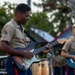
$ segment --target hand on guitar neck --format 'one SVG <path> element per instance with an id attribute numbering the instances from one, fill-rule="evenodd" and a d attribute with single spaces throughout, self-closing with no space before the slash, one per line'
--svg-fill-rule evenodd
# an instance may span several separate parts
<path id="1" fill-rule="evenodd" d="M 65 38 L 60 39 L 56 40 L 58 41 L 58 43 L 62 44 L 67 42 L 69 40 Z"/>
<path id="2" fill-rule="evenodd" d="M 75 63 L 75 55 L 72 55 L 72 59 Z"/>
<path id="3" fill-rule="evenodd" d="M 43 51 L 43 53 L 49 53 L 53 47 L 48 43 L 46 46 L 46 50 Z"/>
<path id="4" fill-rule="evenodd" d="M 71 37 L 72 39 L 72 36 L 67 37 L 69 38 L 61 38 L 57 39 L 58 43 L 62 44 L 67 42 Z"/>
<path id="5" fill-rule="evenodd" d="M 75 68 L 75 52 L 70 52 L 69 54 L 72 56 L 70 58 L 66 58 L 66 61 L 67 65 L 73 68 Z"/>

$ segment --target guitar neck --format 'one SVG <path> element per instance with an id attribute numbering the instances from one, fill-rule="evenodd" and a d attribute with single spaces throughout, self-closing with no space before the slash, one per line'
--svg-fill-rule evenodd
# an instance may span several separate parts
<path id="1" fill-rule="evenodd" d="M 35 50 L 34 53 L 36 55 L 46 49 L 46 46 L 42 47 L 38 49 Z"/>
<path id="2" fill-rule="evenodd" d="M 38 49 L 34 50 L 34 54 L 36 55 L 41 52 L 45 50 L 46 50 L 46 46 L 44 46 Z M 59 42 L 56 41 L 50 44 L 50 45 L 54 46 L 55 45 Z"/>

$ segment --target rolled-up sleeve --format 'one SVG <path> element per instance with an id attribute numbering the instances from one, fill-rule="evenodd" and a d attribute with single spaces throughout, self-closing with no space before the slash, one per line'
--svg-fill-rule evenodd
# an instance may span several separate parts
<path id="1" fill-rule="evenodd" d="M 2 41 L 8 41 L 10 43 L 11 40 L 15 32 L 15 28 L 11 25 L 5 25 L 2 30 L 1 34 L 1 38 L 0 41 L 4 40 Z"/>
<path id="2" fill-rule="evenodd" d="M 71 41 L 69 39 L 69 41 L 65 43 L 62 49 L 63 50 L 67 52 L 70 50 L 71 45 Z"/>

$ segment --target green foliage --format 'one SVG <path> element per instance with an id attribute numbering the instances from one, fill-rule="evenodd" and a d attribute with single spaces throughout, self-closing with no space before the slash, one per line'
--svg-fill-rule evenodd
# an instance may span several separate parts
<path id="1" fill-rule="evenodd" d="M 41 24 L 39 23 L 40 21 L 39 21 L 41 19 L 39 18 L 38 17 L 39 20 L 36 21 L 38 21 L 38 22 L 37 22 L 34 24 L 31 22 L 31 24 L 35 25 L 36 25 L 38 26 L 33 26 L 33 27 L 43 30 L 47 31 L 48 33 L 55 37 L 59 34 L 59 31 L 61 33 L 62 32 L 66 29 L 67 25 L 68 27 L 69 25 L 68 21 L 69 22 L 71 23 L 72 21 L 71 20 L 71 16 L 69 14 L 71 13 L 71 9 L 67 6 L 68 0 L 63 1 L 65 0 L 39 0 L 43 2 L 36 4 L 38 3 L 34 3 L 34 5 L 35 5 L 39 8 L 41 8 L 42 6 L 43 10 L 42 13 L 46 13 L 46 15 L 49 13 L 51 13 L 50 17 L 49 15 L 48 18 L 45 19 L 47 19 L 45 23 L 45 21 L 46 20 L 42 19 L 43 21 L 40 22 L 43 22 Z M 41 57 L 46 57 L 46 55 L 45 54 L 41 55 L 43 54 L 38 55 Z M 50 18 L 51 20 L 53 16 L 55 16 L 52 21 L 49 21 Z M 55 11 L 58 10 L 57 12 L 52 12 Z"/>
<path id="2" fill-rule="evenodd" d="M 36 12 L 38 13 L 32 13 L 30 19 L 26 25 L 27 28 L 31 28 L 32 27 L 37 28 L 43 30 L 48 31 L 49 27 L 49 23 L 48 18 L 46 14 L 47 13 L 40 12 Z"/>
<path id="3" fill-rule="evenodd" d="M 66 28 L 68 25 L 69 27 L 68 22 L 72 23 L 70 22 L 73 22 L 71 20 L 71 16 L 69 14 L 71 13 L 71 9 L 69 8 L 67 4 L 68 2 L 68 0 L 63 1 L 65 0 L 39 0 L 43 2 L 41 2 L 40 5 L 43 9 L 43 12 L 49 13 L 53 13 L 49 16 L 47 16 L 51 19 L 54 15 L 55 17 L 52 21 L 47 23 L 47 24 L 51 24 L 48 26 L 50 26 L 47 31 L 48 32 L 52 35 L 56 37 L 60 31 L 60 33 L 63 32 Z M 39 3 L 37 4 L 38 3 L 34 3 L 36 6 L 40 8 L 38 5 L 39 5 Z M 53 12 L 57 10 L 58 10 L 57 12 Z M 56 26 L 53 25 L 56 24 Z M 59 23 L 59 24 L 58 25 L 58 23 Z M 51 27 L 51 25 L 52 25 L 52 26 Z M 49 31 L 49 29 L 50 29 L 50 30 Z M 56 30 L 56 31 L 55 32 L 55 30 Z"/>
<path id="4" fill-rule="evenodd" d="M 53 33 L 52 29 L 53 30 L 52 28 L 54 27 L 50 21 L 47 19 L 49 19 L 46 13 L 44 12 L 39 12 L 35 13 L 31 13 L 30 19 L 26 25 L 25 26 L 25 27 L 28 32 L 31 27 L 35 28 L 46 31 L 47 32 L 51 34 L 52 31 Z"/>
<path id="5" fill-rule="evenodd" d="M 5 3 L 1 6 L 0 7 L 0 34 L 1 32 L 2 28 L 10 19 L 11 21 L 11 19 L 13 16 L 13 9 L 15 8 L 16 4 L 12 4 L 8 2 L 3 2 Z M 0 55 L 5 55 L 5 53 L 0 51 Z"/>
<path id="6" fill-rule="evenodd" d="M 5 3 L 1 6 L 0 7 L 0 33 L 2 28 L 13 16 L 13 9 L 15 8 L 16 4 L 12 4 L 8 2 L 3 2 Z"/>

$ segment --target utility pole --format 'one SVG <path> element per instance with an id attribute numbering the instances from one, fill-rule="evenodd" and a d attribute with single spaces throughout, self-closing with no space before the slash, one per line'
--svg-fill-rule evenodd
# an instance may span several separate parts
<path id="1" fill-rule="evenodd" d="M 27 4 L 31 7 L 31 0 L 27 0 Z"/>

